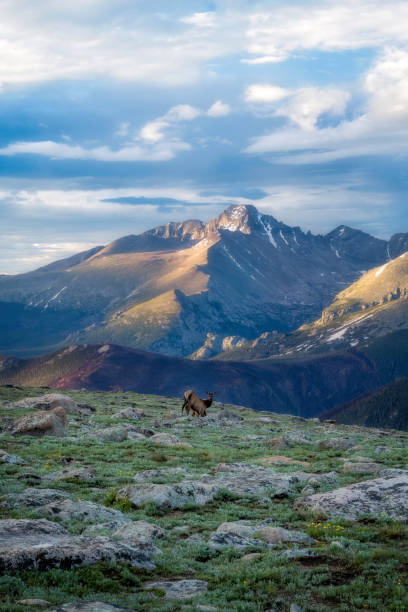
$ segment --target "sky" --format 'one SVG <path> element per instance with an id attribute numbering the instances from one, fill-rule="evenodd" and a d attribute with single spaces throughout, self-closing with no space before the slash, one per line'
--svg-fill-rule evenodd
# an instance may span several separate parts
<path id="1" fill-rule="evenodd" d="M 194 218 L 209 220 L 231 204 L 253 203 L 260 211 L 307 232 L 324 233 L 343 223 L 383 238 L 408 230 L 407 188 L 408 178 L 408 2 L 404 0 L 271 0 L 258 2 L 243 0 L 57 0 L 0 0 L 0 274 L 18 274 L 131 233 L 136 234 L 157 225 Z"/>

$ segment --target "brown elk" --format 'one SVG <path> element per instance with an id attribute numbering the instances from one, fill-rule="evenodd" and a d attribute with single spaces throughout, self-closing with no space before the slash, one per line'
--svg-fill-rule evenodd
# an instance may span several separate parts
<path id="1" fill-rule="evenodd" d="M 213 398 L 216 394 L 215 392 L 213 393 L 207 392 L 207 399 L 202 399 L 197 396 L 192 390 L 187 390 L 184 394 L 184 402 L 182 408 L 182 413 L 185 409 L 187 416 L 191 410 L 193 415 L 197 417 L 203 417 L 207 415 L 206 409 L 212 405 Z"/>

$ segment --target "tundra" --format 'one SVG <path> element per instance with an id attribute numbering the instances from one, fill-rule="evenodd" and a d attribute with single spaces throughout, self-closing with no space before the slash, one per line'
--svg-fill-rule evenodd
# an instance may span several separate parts
<path id="1" fill-rule="evenodd" d="M 207 399 L 202 399 L 197 396 L 192 390 L 187 390 L 184 394 L 184 402 L 182 408 L 182 413 L 185 409 L 187 416 L 191 410 L 194 416 L 203 417 L 207 415 L 206 409 L 212 405 L 213 398 L 216 394 L 215 392 L 211 393 L 207 391 Z"/>

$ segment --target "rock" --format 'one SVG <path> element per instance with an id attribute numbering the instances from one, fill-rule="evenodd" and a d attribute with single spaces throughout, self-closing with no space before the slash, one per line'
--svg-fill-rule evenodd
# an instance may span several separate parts
<path id="1" fill-rule="evenodd" d="M 255 527 L 250 525 L 245 521 L 235 521 L 233 522 L 227 522 L 220 524 L 215 533 L 233 533 L 243 537 L 252 537 L 255 531 Z"/>
<path id="2" fill-rule="evenodd" d="M 301 494 L 304 495 L 311 495 L 315 493 L 315 491 L 313 487 L 309 485 L 308 485 L 301 490 Z"/>
<path id="3" fill-rule="evenodd" d="M 13 425 L 11 431 L 11 435 L 29 435 L 37 437 L 41 437 L 45 435 L 50 435 L 58 437 L 62 437 L 66 435 L 67 425 L 67 419 L 65 409 L 61 407 L 57 407 L 47 411 L 41 411 L 28 415 L 22 417 L 16 420 Z"/>
<path id="4" fill-rule="evenodd" d="M 408 476 L 408 470 L 393 468 L 385 468 L 387 469 L 382 469 L 378 475 L 382 478 L 390 478 L 398 476 L 404 476 L 404 475 Z"/>
<path id="5" fill-rule="evenodd" d="M 175 527 L 171 530 L 172 534 L 180 535 L 184 535 L 189 533 L 191 529 L 192 528 L 188 525 L 180 525 L 182 526 L 177 526 Z"/>
<path id="6" fill-rule="evenodd" d="M 259 530 L 258 535 L 265 541 L 271 544 L 293 543 L 311 544 L 315 541 L 311 537 L 306 534 L 302 532 L 293 530 L 289 530 L 279 527 L 266 526 Z"/>
<path id="7" fill-rule="evenodd" d="M 379 515 L 383 513 L 393 518 L 401 516 L 408 518 L 408 473 L 405 474 L 389 478 L 380 478 L 353 484 L 349 486 L 336 489 L 330 492 L 312 495 L 308 497 L 297 499 L 294 504 L 294 509 L 299 512 L 306 511 L 314 511 L 327 517 L 341 517 L 350 520 L 355 520 L 364 515 Z"/>
<path id="8" fill-rule="evenodd" d="M 278 437 L 280 438 L 273 438 L 264 442 L 264 443 L 277 449 L 287 448 L 293 445 L 292 444 L 292 443 L 287 439 L 283 437 Z"/>
<path id="9" fill-rule="evenodd" d="M 78 405 L 72 398 L 64 394 L 60 394 L 52 393 L 37 397 L 25 398 L 13 403 L 13 406 L 17 408 L 28 408 L 38 410 L 50 410 L 59 407 L 64 408 L 67 414 L 75 414 L 80 412 Z"/>
<path id="10" fill-rule="evenodd" d="M 129 430 L 128 433 L 128 439 L 134 441 L 142 441 L 147 439 L 147 437 L 140 433 L 133 431 Z"/>
<path id="11" fill-rule="evenodd" d="M 293 603 L 293 604 L 290 605 L 290 609 L 289 612 L 304 612 L 302 608 L 301 609 L 298 605 Z"/>
<path id="12" fill-rule="evenodd" d="M 136 473 L 133 479 L 136 482 L 145 482 L 150 480 L 167 478 L 170 475 L 180 475 L 185 476 L 187 473 L 187 469 L 180 467 L 174 467 L 161 470 L 160 469 L 144 470 Z"/>
<path id="13" fill-rule="evenodd" d="M 257 539 L 241 535 L 233 531 L 230 532 L 224 531 L 220 533 L 216 532 L 211 535 L 208 541 L 208 546 L 213 549 L 220 551 L 226 548 L 233 548 L 239 550 L 243 550 L 249 547 L 261 547 L 265 546 L 265 543 Z"/>
<path id="14" fill-rule="evenodd" d="M 8 519 L 0 521 L 0 573 L 8 573 L 20 570 L 35 569 L 40 571 L 53 567 L 62 567 L 66 569 L 76 565 L 91 564 L 104 560 L 115 561 L 123 561 L 140 568 L 151 569 L 156 568 L 151 557 L 159 551 L 149 545 L 140 545 L 136 546 L 102 537 L 72 536 L 59 524 L 44 519 L 36 520 Z"/>
<path id="15" fill-rule="evenodd" d="M 66 468 L 60 471 L 54 473 L 48 474 L 44 476 L 44 480 L 48 480 L 57 482 L 60 481 L 75 480 L 81 482 L 87 482 L 95 476 L 95 472 L 93 468 L 78 468 L 72 467 L 70 468 Z"/>
<path id="16" fill-rule="evenodd" d="M 161 509 L 180 509 L 190 504 L 203 505 L 212 499 L 215 495 L 217 489 L 212 485 L 191 481 L 183 481 L 185 482 L 168 485 L 146 483 L 138 486 L 130 485 L 123 488 L 119 491 L 118 495 L 130 501 L 133 506 L 140 507 L 146 503 L 151 501 L 156 503 Z"/>
<path id="17" fill-rule="evenodd" d="M 240 561 L 255 561 L 261 558 L 262 558 L 262 553 L 258 553 L 256 552 L 254 553 L 250 553 L 246 554 L 242 557 L 241 557 Z"/>
<path id="18" fill-rule="evenodd" d="M 178 446 L 182 443 L 178 437 L 171 434 L 163 433 L 157 433 L 150 438 L 150 441 L 154 442 L 154 444 L 166 446 Z"/>
<path id="19" fill-rule="evenodd" d="M 379 464 L 372 462 L 345 462 L 342 468 L 342 471 L 348 473 L 367 473 L 378 474 L 382 470 L 383 466 Z"/>
<path id="20" fill-rule="evenodd" d="M 291 560 L 295 559 L 315 557 L 316 556 L 316 552 L 312 550 L 308 549 L 289 549 L 280 553 L 280 556 L 286 559 Z"/>
<path id="21" fill-rule="evenodd" d="M 39 510 L 41 513 L 54 518 L 66 519 L 70 520 L 74 518 L 83 520 L 89 522 L 96 522 L 113 520 L 119 518 L 125 522 L 127 517 L 121 511 L 92 502 L 79 500 L 66 499 L 58 501 L 42 506 Z M 127 520 L 130 521 L 129 517 Z"/>
<path id="22" fill-rule="evenodd" d="M 120 527 L 114 532 L 113 536 L 123 539 L 132 543 L 135 542 L 150 543 L 157 538 L 162 538 L 165 536 L 165 532 L 158 526 L 147 522 L 143 520 L 138 521 L 133 521 L 125 524 Z"/>
<path id="23" fill-rule="evenodd" d="M 19 457 L 15 455 L 9 454 L 3 450 L 0 450 L 0 463 L 15 464 L 19 464 L 23 465 L 27 463 L 26 461 Z"/>
<path id="24" fill-rule="evenodd" d="M 215 416 L 215 418 L 219 421 L 228 421 L 228 424 L 234 424 L 239 425 L 243 421 L 243 417 L 240 416 L 235 413 L 223 409 L 218 412 Z"/>
<path id="25" fill-rule="evenodd" d="M 129 522 L 129 518 L 126 516 L 121 517 L 117 517 L 107 522 L 90 525 L 82 532 L 82 535 L 106 535 L 107 531 L 109 536 L 110 536 L 123 525 Z"/>
<path id="26" fill-rule="evenodd" d="M 54 489 L 44 489 L 27 487 L 22 493 L 13 493 L 5 495 L 1 505 L 8 507 L 18 506 L 21 505 L 29 507 L 38 507 L 64 499 L 69 497 L 68 493 Z"/>
<path id="27" fill-rule="evenodd" d="M 286 464 L 291 465 L 291 464 L 300 465 L 304 467 L 310 467 L 311 465 L 309 462 L 305 462 L 278 455 L 279 456 L 269 456 L 260 458 L 259 461 L 260 462 L 267 465 L 269 464 L 284 465 Z"/>
<path id="28" fill-rule="evenodd" d="M 192 535 L 186 539 L 186 543 L 187 542 L 191 544 L 199 544 L 204 543 L 204 538 L 199 534 L 194 534 Z"/>
<path id="29" fill-rule="evenodd" d="M 350 438 L 327 438 L 329 439 L 324 439 L 317 441 L 319 448 L 323 450 L 347 450 L 352 448 L 357 445 L 356 440 Z"/>
<path id="30" fill-rule="evenodd" d="M 134 612 L 133 609 L 124 608 L 108 603 L 100 601 L 95 601 L 91 602 L 75 603 L 70 603 L 64 604 L 55 608 L 53 608 L 48 612 Z"/>
<path id="31" fill-rule="evenodd" d="M 93 436 L 94 437 L 105 442 L 122 442 L 128 438 L 128 430 L 124 427 L 118 426 L 120 427 L 115 427 L 96 430 Z"/>
<path id="32" fill-rule="evenodd" d="M 378 446 L 374 448 L 374 453 L 379 455 L 384 454 L 392 452 L 391 451 L 388 447 L 384 446 Z"/>
<path id="33" fill-rule="evenodd" d="M 32 599 L 25 599 L 16 601 L 15 604 L 25 606 L 32 606 L 40 608 L 46 608 L 52 605 L 52 603 L 46 600 L 40 599 L 36 599 L 30 598 Z"/>
<path id="34" fill-rule="evenodd" d="M 165 592 L 164 599 L 185 599 L 194 597 L 199 595 L 206 591 L 208 583 L 206 581 L 198 580 L 178 580 L 180 581 L 158 582 L 147 583 L 144 588 L 149 590 L 158 589 Z"/>
<path id="35" fill-rule="evenodd" d="M 115 417 L 127 419 L 132 420 L 137 420 L 141 418 L 141 416 L 138 411 L 137 411 L 132 408 L 127 408 L 122 410 L 114 415 Z"/>

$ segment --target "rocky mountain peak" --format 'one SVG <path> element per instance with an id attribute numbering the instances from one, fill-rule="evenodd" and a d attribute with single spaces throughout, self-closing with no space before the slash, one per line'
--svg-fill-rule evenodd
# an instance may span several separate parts
<path id="1" fill-rule="evenodd" d="M 239 231 L 245 234 L 251 234 L 256 228 L 258 221 L 259 214 L 254 205 L 232 205 L 227 208 L 215 219 L 209 222 L 206 227 L 207 232 L 210 233 L 217 232 L 218 230 Z"/>

